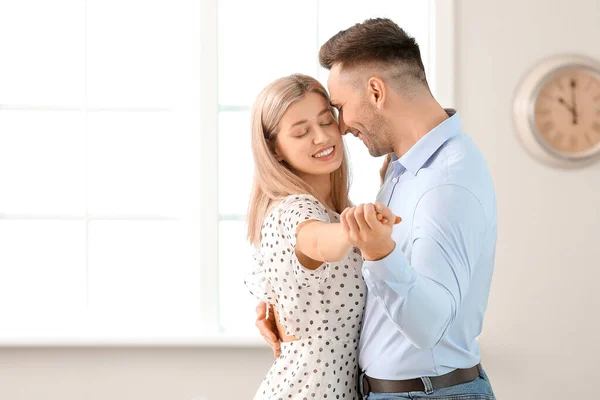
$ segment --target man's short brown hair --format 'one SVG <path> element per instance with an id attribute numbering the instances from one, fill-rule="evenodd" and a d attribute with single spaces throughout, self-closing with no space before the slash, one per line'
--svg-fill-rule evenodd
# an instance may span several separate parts
<path id="1" fill-rule="evenodd" d="M 351 69 L 358 67 L 375 64 L 381 64 L 391 68 L 393 76 L 398 77 L 410 78 L 427 86 L 424 67 L 418 45 L 414 38 L 410 36 L 401 28 L 389 19 L 378 18 L 366 20 L 338 33 L 328 40 L 321 48 L 319 54 L 319 61 L 322 67 L 330 70 L 334 64 L 341 64 L 343 69 Z"/>

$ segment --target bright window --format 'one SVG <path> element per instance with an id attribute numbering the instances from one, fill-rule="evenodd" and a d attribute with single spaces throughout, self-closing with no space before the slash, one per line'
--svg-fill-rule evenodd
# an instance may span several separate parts
<path id="1" fill-rule="evenodd" d="M 434 92 L 445 106 L 452 102 L 452 2 L 380 0 L 289 0 L 167 0 L 148 2 L 136 0 L 24 0 L 0 3 L 0 227 L 0 344 L 244 344 L 261 342 L 254 328 L 254 300 L 242 283 L 252 257 L 245 239 L 245 216 L 252 177 L 249 112 L 256 95 L 269 81 L 296 72 L 310 74 L 326 84 L 327 72 L 319 67 L 317 57 L 320 45 L 338 31 L 370 17 L 390 17 L 418 39 Z M 359 140 L 346 138 L 353 168 L 352 200 L 357 203 L 373 201 L 378 189 L 380 159 L 371 158 Z"/>

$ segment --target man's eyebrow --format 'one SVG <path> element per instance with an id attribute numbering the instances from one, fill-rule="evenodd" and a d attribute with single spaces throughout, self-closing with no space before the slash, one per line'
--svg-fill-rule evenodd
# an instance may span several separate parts
<path id="1" fill-rule="evenodd" d="M 304 124 L 305 123 L 309 121 L 305 119 L 305 120 L 298 121 L 291 125 L 291 127 L 295 127 L 295 126 Z M 324 109 L 316 116 L 320 116 L 326 113 L 330 112 L 330 110 L 328 109 Z"/>

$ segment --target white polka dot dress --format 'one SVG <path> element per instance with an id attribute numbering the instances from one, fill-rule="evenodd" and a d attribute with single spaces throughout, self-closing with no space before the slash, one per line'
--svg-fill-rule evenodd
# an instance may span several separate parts
<path id="1" fill-rule="evenodd" d="M 310 195 L 291 195 L 280 203 L 265 220 L 262 229 L 261 245 L 255 254 L 255 263 L 252 273 L 246 278 L 246 285 L 257 298 L 274 305 L 280 318 L 280 324 L 285 327 L 287 335 L 293 335 L 301 340 L 281 344 L 281 355 L 274 363 L 256 393 L 254 400 L 319 399 L 357 399 L 356 385 L 358 370 L 357 350 L 365 299 L 366 287 L 361 275 L 362 257 L 357 249 L 352 249 L 342 261 L 325 263 L 315 270 L 306 269 L 299 262 L 295 254 L 296 229 L 299 224 L 310 219 L 326 222 L 339 222 L 339 214 L 324 208 L 320 202 Z"/>

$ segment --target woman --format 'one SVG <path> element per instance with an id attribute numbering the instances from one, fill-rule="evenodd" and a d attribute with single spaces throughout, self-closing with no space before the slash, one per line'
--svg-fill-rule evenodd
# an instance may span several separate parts
<path id="1" fill-rule="evenodd" d="M 257 249 L 255 256 L 256 266 L 245 283 L 256 297 L 272 305 L 280 328 L 281 356 L 275 361 L 256 394 L 255 399 L 295 399 L 356 399 L 357 349 L 366 290 L 361 274 L 362 258 L 358 249 L 353 248 L 339 222 L 350 205 L 348 198 L 348 170 L 343 141 L 326 91 L 316 79 L 302 75 L 292 75 L 271 83 L 258 96 L 252 114 L 252 143 L 255 165 L 255 178 L 248 216 L 248 238 Z M 378 215 L 378 219 L 391 235 L 393 223 Z"/>

